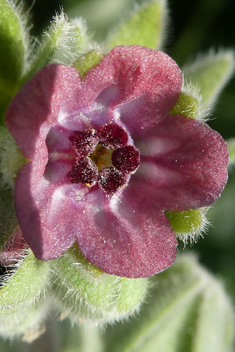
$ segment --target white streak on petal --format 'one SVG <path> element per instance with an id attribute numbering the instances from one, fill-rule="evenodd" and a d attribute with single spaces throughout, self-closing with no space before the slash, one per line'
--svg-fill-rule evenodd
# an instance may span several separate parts
<path id="1" fill-rule="evenodd" d="M 148 138 L 145 143 L 145 141 L 144 140 L 138 141 L 135 142 L 135 146 L 140 150 L 141 155 L 148 156 L 157 156 L 166 154 L 171 152 L 177 149 L 180 145 L 180 143 L 176 140 L 171 140 L 167 138 Z"/>
<path id="2" fill-rule="evenodd" d="M 111 211 L 114 213 L 116 213 L 119 207 L 121 202 L 120 197 L 121 196 L 117 196 L 119 195 L 114 194 L 111 199 L 109 204 L 110 206 Z"/>
<path id="3" fill-rule="evenodd" d="M 68 113 L 66 109 L 65 108 L 61 108 L 59 113 L 58 120 L 59 125 L 69 130 L 78 131 L 84 129 L 84 127 L 89 128 L 90 126 L 90 121 L 89 117 L 88 117 L 80 111 L 75 111 L 72 113 Z"/>
<path id="4" fill-rule="evenodd" d="M 88 189 L 86 186 L 79 184 L 68 184 L 61 187 L 64 193 L 65 197 L 69 197 L 72 200 L 77 203 L 77 202 L 84 201 L 84 196 L 88 193 Z"/>
<path id="5" fill-rule="evenodd" d="M 182 183 L 183 181 L 182 175 L 176 172 L 162 166 L 158 165 L 148 162 L 149 163 L 141 162 L 140 166 L 135 175 L 136 177 L 140 176 L 144 177 L 146 182 L 151 181 L 149 182 L 153 182 L 157 186 L 178 185 Z"/>
<path id="6" fill-rule="evenodd" d="M 71 185 L 67 184 L 59 187 L 53 192 L 51 200 L 50 211 L 49 215 L 50 219 L 52 219 L 54 214 L 57 216 L 63 203 L 63 202 L 72 201 L 74 205 L 81 209 L 84 207 L 84 197 L 87 192 L 86 188 L 83 186 L 71 184 Z"/>

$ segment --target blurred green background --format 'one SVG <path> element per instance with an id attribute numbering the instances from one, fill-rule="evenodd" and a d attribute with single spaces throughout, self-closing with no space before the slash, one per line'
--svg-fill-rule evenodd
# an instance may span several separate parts
<path id="1" fill-rule="evenodd" d="M 212 47 L 216 49 L 221 48 L 235 48 L 235 24 L 234 20 L 235 10 L 235 0 L 169 0 L 169 10 L 170 18 L 165 48 L 166 52 L 175 59 L 180 66 L 194 58 L 198 52 L 206 52 Z M 197 252 L 202 263 L 223 279 L 232 297 L 234 298 L 235 286 L 235 170 L 230 173 L 230 178 L 221 198 L 212 206 L 208 213 L 208 219 L 212 223 L 206 236 L 191 248 L 187 247 L 184 251 L 188 250 Z M 63 8 L 69 17 L 84 17 L 87 21 L 88 27 L 95 39 L 101 42 L 116 25 L 134 8 L 133 1 L 125 0 L 36 0 L 34 5 L 32 0 L 27 0 L 34 25 L 31 33 L 38 37 L 52 17 Z M 212 115 L 209 122 L 210 126 L 219 131 L 225 139 L 235 136 L 235 78 L 233 78 L 224 90 Z M 179 251 L 183 250 L 182 246 L 179 246 Z"/>

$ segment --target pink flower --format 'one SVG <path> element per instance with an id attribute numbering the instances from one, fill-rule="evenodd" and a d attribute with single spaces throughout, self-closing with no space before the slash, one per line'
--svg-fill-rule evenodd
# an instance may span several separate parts
<path id="1" fill-rule="evenodd" d="M 177 243 L 174 232 L 165 214 L 166 210 L 175 212 L 208 206 L 218 198 L 227 180 L 227 167 L 228 154 L 226 144 L 219 134 L 203 123 L 183 116 L 171 116 L 170 112 L 178 100 L 182 83 L 181 72 L 175 62 L 164 53 L 139 46 L 114 47 L 97 67 L 91 70 L 83 82 L 75 68 L 56 64 L 45 67 L 28 82 L 15 97 L 6 114 L 7 126 L 26 157 L 31 161 L 20 170 L 15 187 L 15 205 L 17 217 L 24 236 L 37 258 L 45 260 L 57 258 L 77 240 L 80 250 L 87 259 L 108 273 L 128 277 L 146 277 L 162 271 L 175 261 Z"/>

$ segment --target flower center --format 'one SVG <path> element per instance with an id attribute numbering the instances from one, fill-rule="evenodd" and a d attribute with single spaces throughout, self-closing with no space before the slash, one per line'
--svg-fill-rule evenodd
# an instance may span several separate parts
<path id="1" fill-rule="evenodd" d="M 98 144 L 94 152 L 89 156 L 90 158 L 95 164 L 97 167 L 99 172 L 103 168 L 112 166 L 112 154 L 113 150 L 108 149 Z"/>
<path id="2" fill-rule="evenodd" d="M 99 130 L 91 129 L 75 132 L 70 140 L 77 155 L 75 159 L 71 171 L 67 174 L 72 183 L 81 183 L 91 187 L 98 183 L 99 187 L 108 195 L 112 195 L 119 189 L 123 187 L 127 184 L 130 177 L 129 175 L 136 171 L 140 162 L 140 155 L 139 150 L 132 145 L 128 145 L 128 133 L 121 127 L 113 122 L 102 126 Z"/>

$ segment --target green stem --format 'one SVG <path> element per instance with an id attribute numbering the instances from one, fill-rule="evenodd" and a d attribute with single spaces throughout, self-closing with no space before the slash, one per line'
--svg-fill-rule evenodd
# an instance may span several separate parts
<path id="1" fill-rule="evenodd" d="M 25 343 L 22 344 L 23 346 L 22 352 L 58 352 L 60 351 L 59 346 L 57 329 L 58 331 L 58 326 L 56 326 L 56 318 L 52 317 L 48 319 L 46 328 L 46 332 L 32 343 L 31 344 Z"/>

